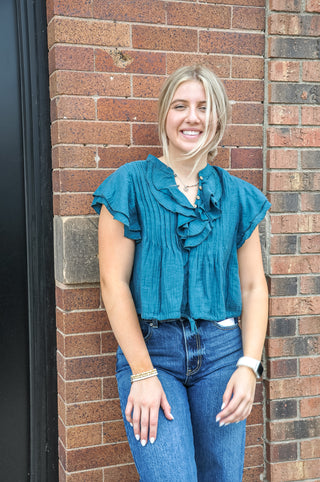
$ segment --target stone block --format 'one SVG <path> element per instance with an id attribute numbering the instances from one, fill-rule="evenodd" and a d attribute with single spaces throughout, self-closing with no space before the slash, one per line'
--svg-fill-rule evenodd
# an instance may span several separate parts
<path id="1" fill-rule="evenodd" d="M 98 247 L 98 238 L 97 234 L 98 228 L 98 217 L 89 216 L 85 217 L 76 216 L 70 217 L 65 217 L 55 216 L 54 221 L 55 262 L 55 276 L 58 281 L 65 284 L 71 284 L 94 283 L 99 282 Z"/>

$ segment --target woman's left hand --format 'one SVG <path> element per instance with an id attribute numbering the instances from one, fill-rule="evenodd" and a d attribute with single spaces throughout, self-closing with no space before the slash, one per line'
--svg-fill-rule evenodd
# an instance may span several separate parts
<path id="1" fill-rule="evenodd" d="M 255 393 L 256 381 L 256 376 L 250 368 L 243 366 L 239 366 L 230 378 L 223 396 L 221 411 L 217 415 L 216 419 L 220 426 L 226 425 L 232 423 L 238 422 L 247 418 L 251 411 Z"/>

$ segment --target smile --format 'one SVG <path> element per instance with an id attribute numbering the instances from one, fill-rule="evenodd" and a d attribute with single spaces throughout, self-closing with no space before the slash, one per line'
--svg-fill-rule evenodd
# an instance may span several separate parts
<path id="1" fill-rule="evenodd" d="M 197 136 L 201 134 L 201 132 L 199 131 L 187 130 L 183 130 L 182 133 L 183 135 L 192 136 Z"/>

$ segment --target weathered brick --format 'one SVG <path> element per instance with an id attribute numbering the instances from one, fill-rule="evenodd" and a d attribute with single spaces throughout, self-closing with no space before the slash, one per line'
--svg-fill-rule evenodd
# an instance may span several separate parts
<path id="1" fill-rule="evenodd" d="M 273 234 L 280 233 L 308 233 L 318 232 L 319 228 L 320 218 L 318 214 L 297 214 L 299 215 L 291 214 L 284 215 L 273 215 L 271 219 L 271 229 Z M 315 243 L 314 247 L 318 244 L 318 251 L 319 249 L 319 238 L 317 239 L 311 238 L 310 242 Z M 305 243 L 309 242 L 307 238 L 304 242 Z M 301 242 L 305 238 L 301 237 Z M 302 251 L 302 248 L 300 252 L 309 252 L 307 251 Z"/>
<path id="2" fill-rule="evenodd" d="M 197 33 L 195 30 L 184 28 L 172 28 L 148 26 L 136 25 L 132 25 L 132 44 L 135 49 L 157 50 L 189 51 L 189 45 L 197 43 Z"/>
<path id="3" fill-rule="evenodd" d="M 319 375 L 320 373 L 320 358 L 319 356 L 315 356 L 311 358 L 301 358 L 299 361 L 300 371 L 300 375 L 302 376 Z"/>
<path id="4" fill-rule="evenodd" d="M 232 124 L 263 124 L 263 105 L 261 104 L 236 103 L 236 104 L 232 106 Z"/>
<path id="5" fill-rule="evenodd" d="M 228 80 L 227 78 L 224 82 L 229 99 L 244 102 L 249 101 L 256 102 L 263 101 L 264 91 L 263 82 L 259 80 Z"/>
<path id="6" fill-rule="evenodd" d="M 103 470 L 101 469 L 94 469 L 96 470 L 91 470 L 82 472 L 76 471 L 78 472 L 68 473 L 65 472 L 65 477 L 67 478 L 60 480 L 61 476 L 59 473 L 59 482 L 104 482 L 103 475 Z"/>
<path id="7" fill-rule="evenodd" d="M 320 294 L 320 276 L 303 276 L 301 277 L 300 288 L 300 293 L 303 294 Z"/>
<path id="8" fill-rule="evenodd" d="M 138 475 L 134 463 L 121 466 L 105 468 L 104 471 L 104 480 L 109 482 L 115 482 L 119 481 L 128 482 L 138 482 L 140 479 Z"/>
<path id="9" fill-rule="evenodd" d="M 309 151 L 305 150 L 307 151 L 302 151 L 301 156 L 301 164 L 303 169 L 318 169 L 320 164 L 320 150 Z"/>
<path id="10" fill-rule="evenodd" d="M 114 376 L 110 376 L 112 377 L 107 377 L 103 379 L 103 396 L 105 399 L 118 398 L 118 393 L 116 377 Z"/>
<path id="11" fill-rule="evenodd" d="M 301 458 L 304 459 L 316 458 L 320 458 L 320 447 L 319 440 L 315 439 L 314 440 L 302 441 L 301 440 L 300 446 L 300 450 Z M 319 408 L 320 404 L 319 403 L 318 403 L 317 404 Z M 319 400 L 320 399 L 317 399 L 317 403 Z"/>
<path id="12" fill-rule="evenodd" d="M 299 194 L 297 193 L 284 192 L 284 193 L 281 192 L 277 193 L 272 193 L 269 195 L 269 199 L 272 205 L 272 212 L 297 212 L 299 209 Z"/>
<path id="13" fill-rule="evenodd" d="M 298 256 L 273 256 L 271 263 L 271 273 L 274 274 L 287 274 L 285 275 L 296 273 L 316 273 L 320 271 L 320 256 L 310 255 L 302 255 Z"/>
<path id="14" fill-rule="evenodd" d="M 301 15 L 279 14 L 272 14 L 269 18 L 269 33 L 272 35 L 287 35 L 294 36 L 292 35 L 309 36 L 317 36 L 320 29 L 320 20 L 317 16 Z"/>
<path id="15" fill-rule="evenodd" d="M 320 86 L 316 85 L 288 83 L 285 84 L 281 83 L 274 83 L 269 86 L 269 102 L 274 103 L 313 104 L 320 104 Z"/>
<path id="16" fill-rule="evenodd" d="M 101 424 L 91 424 L 89 425 L 84 425 L 71 427 L 67 428 L 67 435 L 66 448 L 69 449 L 88 446 L 97 445 L 101 444 L 102 440 L 102 428 Z"/>
<path id="17" fill-rule="evenodd" d="M 297 277 L 288 276 L 284 277 L 270 277 L 269 288 L 270 294 L 273 296 L 292 296 L 296 295 L 298 290 Z"/>
<path id="18" fill-rule="evenodd" d="M 265 24 L 265 8 L 241 7 L 234 7 L 233 9 L 232 24 L 232 28 L 235 29 L 237 28 L 241 29 L 260 30 L 264 30 Z"/>
<path id="19" fill-rule="evenodd" d="M 165 53 L 160 52 L 149 52 L 113 49 L 107 49 L 95 48 L 95 70 L 101 72 L 125 72 L 130 73 L 153 74 L 162 75 L 166 73 Z"/>
<path id="20" fill-rule="evenodd" d="M 239 78 L 243 79 L 247 78 L 254 79 L 263 79 L 264 75 L 264 63 L 262 58 L 255 58 L 238 56 L 234 56 L 232 59 L 232 78 Z"/>
<path id="21" fill-rule="evenodd" d="M 90 98 L 82 97 L 65 96 L 54 98 L 51 102 L 51 122 L 60 119 L 92 120 L 96 119 L 95 118 L 95 103 L 94 99 Z"/>
<path id="22" fill-rule="evenodd" d="M 228 4 L 232 5 L 236 5 L 251 6 L 263 7 L 266 5 L 265 4 L 264 0 L 228 0 Z M 220 4 L 226 4 L 225 0 L 199 0 L 202 2 Z"/>
<path id="23" fill-rule="evenodd" d="M 298 445 L 295 441 L 291 443 L 280 443 L 266 444 L 266 452 L 268 461 L 276 462 L 280 462 L 293 460 L 297 460 L 298 450 Z"/>
<path id="24" fill-rule="evenodd" d="M 317 336 L 308 336 L 304 337 L 300 337 L 280 338 L 268 338 L 266 342 L 266 350 L 269 357 L 276 357 L 316 355 L 319 347 L 320 340 Z"/>
<path id="25" fill-rule="evenodd" d="M 302 334 L 320 334 L 320 317 L 318 316 L 313 316 L 309 317 L 301 317 L 299 321 L 299 333 Z"/>
<path id="26" fill-rule="evenodd" d="M 99 144 L 103 145 L 111 143 L 112 144 L 130 144 L 130 126 L 123 123 L 101 122 L 79 121 L 58 120 L 52 126 L 52 142 L 55 144 L 62 143 L 91 144 Z"/>
<path id="27" fill-rule="evenodd" d="M 317 478 L 319 474 L 319 463 L 317 460 L 303 461 L 285 462 L 275 464 L 271 464 L 267 466 L 267 474 L 268 480 L 293 482 L 294 481 L 305 481 L 305 480 Z"/>
<path id="28" fill-rule="evenodd" d="M 162 1 L 156 0 L 150 2 L 147 0 L 130 0 L 130 4 L 116 0 L 108 0 L 107 4 L 105 0 L 95 0 L 93 3 L 93 17 L 103 19 L 110 20 L 114 22 L 118 21 L 131 22 L 148 22 L 156 24 L 159 23 L 165 23 L 165 5 Z"/>
<path id="29" fill-rule="evenodd" d="M 261 126 L 244 126 L 234 125 L 227 130 L 223 138 L 222 144 L 225 146 L 261 146 L 263 134 Z"/>
<path id="30" fill-rule="evenodd" d="M 283 127 L 281 128 L 270 128 L 268 131 L 268 141 L 270 146 L 277 147 L 305 147 L 306 145 L 310 147 L 320 147 L 320 129 L 316 128 L 293 128 Z"/>
<path id="31" fill-rule="evenodd" d="M 268 336 L 275 337 L 290 336 L 294 336 L 296 333 L 296 328 L 297 322 L 296 318 L 270 318 L 268 326 Z"/>
<path id="32" fill-rule="evenodd" d="M 66 380 L 71 380 L 91 378 L 102 377 L 109 376 L 115 373 L 115 355 L 102 355 L 100 356 L 96 356 L 73 358 L 66 360 L 65 369 L 65 376 Z"/>
<path id="33" fill-rule="evenodd" d="M 275 124 L 296 125 L 299 123 L 299 106 L 281 105 L 271 105 L 268 110 L 269 124 Z"/>
<path id="34" fill-rule="evenodd" d="M 113 121 L 149 122 L 155 122 L 157 119 L 157 102 L 152 100 L 137 99 L 107 99 L 103 98 L 97 100 L 97 116 L 98 120 Z"/>
<path id="35" fill-rule="evenodd" d="M 297 251 L 297 236 L 293 235 L 272 235 L 271 238 L 270 254 L 295 254 Z"/>
<path id="36" fill-rule="evenodd" d="M 64 350 L 62 354 L 66 357 L 86 356 L 93 355 L 99 355 L 101 351 L 101 339 L 100 334 L 83 334 L 79 335 L 69 335 L 65 337 Z"/>
<path id="37" fill-rule="evenodd" d="M 70 168 L 74 167 L 81 168 L 91 168 L 96 167 L 96 147 L 88 146 L 63 146 L 59 145 L 53 147 L 52 152 L 52 157 L 53 169 L 68 167 Z"/>
<path id="38" fill-rule="evenodd" d="M 126 433 L 124 425 L 123 420 L 118 420 L 120 421 L 110 421 L 103 424 L 103 443 L 112 443 L 117 442 L 126 441 L 127 439 Z"/>
<path id="39" fill-rule="evenodd" d="M 286 11 L 299 12 L 300 10 L 300 0 L 270 0 L 269 9 L 275 11 Z"/>
<path id="40" fill-rule="evenodd" d="M 263 184 L 262 174 L 261 170 L 249 169 L 242 169 L 244 170 L 236 169 L 232 169 L 228 171 L 231 172 L 229 173 L 244 180 L 254 185 L 259 189 L 262 190 Z"/>
<path id="41" fill-rule="evenodd" d="M 274 38 L 269 38 L 269 56 L 274 57 L 296 59 L 318 59 L 319 53 L 319 43 L 317 39 L 313 39 L 293 38 L 278 37 Z"/>
<path id="42" fill-rule="evenodd" d="M 159 140 L 157 126 L 156 124 L 132 124 L 132 141 L 134 145 L 153 145 L 151 146 L 159 145 Z"/>
<path id="43" fill-rule="evenodd" d="M 54 45 L 49 52 L 49 74 L 56 70 L 66 70 L 89 71 L 94 71 L 94 49 L 92 48 L 76 46 Z"/>
<path id="44" fill-rule="evenodd" d="M 289 400 L 272 400 L 267 402 L 267 417 L 272 420 L 283 419 L 296 418 L 297 414 L 297 400 L 287 399 Z"/>
<path id="45" fill-rule="evenodd" d="M 287 298 L 283 298 L 279 297 L 275 298 L 271 298 L 270 303 L 270 316 L 281 316 L 304 315 L 313 315 L 319 313 L 320 307 L 320 297 L 311 297 Z M 303 340 L 299 343 L 303 344 Z M 310 268 L 313 269 L 313 267 Z"/>
<path id="46" fill-rule="evenodd" d="M 203 4 L 202 5 L 190 3 L 190 4 L 180 2 L 178 9 L 176 2 L 168 2 L 166 11 L 167 13 L 167 21 L 168 25 L 190 26 L 208 28 L 229 29 L 231 26 L 231 8 L 226 6 L 215 6 Z"/>
<path id="47" fill-rule="evenodd" d="M 59 216 L 64 216 L 87 215 L 93 213 L 91 205 L 92 201 L 92 194 L 76 193 L 54 193 L 53 198 L 53 207 L 54 215 Z"/>
<path id="48" fill-rule="evenodd" d="M 63 312 L 58 309 L 56 314 L 57 326 L 60 331 L 65 334 L 86 333 L 94 332 L 107 331 L 111 329 L 105 310 L 91 310 L 87 311 L 67 312 Z"/>
<path id="49" fill-rule="evenodd" d="M 93 192 L 98 185 L 111 173 L 104 170 L 85 170 L 65 169 L 54 172 L 58 176 L 54 176 L 53 181 L 53 187 L 55 191 L 62 192 Z"/>
<path id="50" fill-rule="evenodd" d="M 143 75 L 145 76 L 140 75 L 138 76 L 133 76 L 133 96 L 136 97 L 149 98 L 153 98 L 158 99 L 159 94 L 162 86 L 164 82 L 164 78 L 162 77 L 149 76 Z"/>
<path id="51" fill-rule="evenodd" d="M 231 59 L 229 56 L 225 56 L 196 53 L 181 53 L 169 52 L 166 54 L 167 58 L 167 70 L 168 74 L 170 74 L 180 67 L 187 65 L 195 64 L 199 64 L 204 65 L 210 68 L 221 78 L 225 78 L 230 76 L 231 64 Z M 253 74 L 251 78 L 256 78 Z"/>
<path id="52" fill-rule="evenodd" d="M 113 334 L 114 333 L 110 331 L 102 334 L 102 343 L 101 347 L 102 353 L 111 353 L 116 352 L 118 345 L 118 344 Z"/>
<path id="53" fill-rule="evenodd" d="M 311 12 L 320 13 L 320 8 L 319 1 L 317 0 L 307 0 L 306 2 L 306 6 L 305 8 L 306 12 Z"/>
<path id="54" fill-rule="evenodd" d="M 319 82 L 320 80 L 320 68 L 319 61 L 306 61 L 301 65 L 303 65 L 302 78 L 303 81 L 314 82 Z"/>
<path id="55" fill-rule="evenodd" d="M 270 441 L 299 439 L 303 439 L 316 437 L 320 435 L 320 420 L 314 419 L 308 419 L 310 420 L 303 419 L 305 420 L 300 420 L 270 423 L 270 431 L 269 433 Z"/>
<path id="56" fill-rule="evenodd" d="M 258 148 L 259 149 L 253 148 L 250 149 L 246 148 L 236 148 L 231 150 L 231 165 L 233 169 L 243 169 L 247 168 L 256 169 L 262 168 L 262 149 Z"/>
<path id="57" fill-rule="evenodd" d="M 301 123 L 304 125 L 320 125 L 320 107 L 318 106 L 303 106 L 301 110 Z"/>
<path id="58" fill-rule="evenodd" d="M 48 27 L 48 44 L 49 48 L 55 43 L 62 43 L 91 45 L 119 47 L 126 47 L 130 46 L 130 26 L 124 23 L 108 22 L 89 20 L 65 18 L 61 17 L 55 17 L 50 23 Z"/>
<path id="59" fill-rule="evenodd" d="M 109 96 L 126 97 L 131 95 L 131 89 L 129 76 L 122 74 L 116 74 L 112 75 L 105 73 L 72 72 L 67 71 L 59 71 L 52 74 L 50 78 L 50 93 L 52 98 L 58 95 L 78 95 L 91 96 L 95 95 L 102 96 Z"/>
<path id="60" fill-rule="evenodd" d="M 302 191 L 307 190 L 316 191 L 320 189 L 320 174 L 317 172 L 296 172 L 298 171 L 285 172 L 272 172 L 268 173 L 268 187 L 270 191 Z"/>
<path id="61" fill-rule="evenodd" d="M 253 467 L 244 467 L 243 476 L 243 480 L 246 481 L 252 481 L 252 482 L 260 480 L 263 476 L 264 470 L 264 466 L 262 465 L 263 466 Z"/>
<path id="62" fill-rule="evenodd" d="M 67 16 L 86 17 L 92 17 L 92 4 L 91 0 L 75 0 L 71 2 L 68 0 L 48 0 L 47 5 L 48 21 L 55 15 Z"/>
<path id="63" fill-rule="evenodd" d="M 260 446 L 250 447 L 246 447 L 245 456 L 245 466 L 250 467 L 250 466 L 261 465 L 263 464 L 263 448 L 260 444 Z"/>
<path id="64" fill-rule="evenodd" d="M 263 55 L 264 47 L 264 36 L 260 34 L 239 33 L 227 32 L 200 31 L 199 42 L 201 52 L 213 53 L 211 52 L 220 53 L 224 53 L 236 55 Z"/>
<path id="65" fill-rule="evenodd" d="M 71 450 L 67 452 L 67 458 L 66 467 L 67 471 L 72 472 L 91 469 L 94 468 L 105 467 L 106 459 L 110 465 L 119 465 L 128 463 L 132 461 L 132 458 L 129 447 L 127 443 L 120 443 L 118 444 L 111 444 L 105 445 Z"/>
<path id="66" fill-rule="evenodd" d="M 275 378 L 281 378 L 296 377 L 298 372 L 297 371 L 297 359 L 283 359 L 281 360 L 268 360 L 267 367 L 267 374 L 270 379 Z"/>
<path id="67" fill-rule="evenodd" d="M 283 149 L 269 149 L 267 155 L 267 167 L 270 169 L 296 169 L 298 165 L 298 154 L 297 150 Z"/>
<path id="68" fill-rule="evenodd" d="M 300 71 L 300 67 L 299 62 L 295 61 L 276 61 L 274 60 L 269 62 L 269 80 L 273 81 L 284 82 L 295 82 L 299 81 Z"/>
<path id="69" fill-rule="evenodd" d="M 301 253 L 319 253 L 320 251 L 320 235 L 316 234 L 317 235 L 303 236 L 301 238 L 301 245 L 300 247 Z"/>

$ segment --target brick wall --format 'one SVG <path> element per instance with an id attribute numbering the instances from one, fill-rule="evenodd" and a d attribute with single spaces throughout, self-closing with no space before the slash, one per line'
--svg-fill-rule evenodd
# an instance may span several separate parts
<path id="1" fill-rule="evenodd" d="M 267 370 L 266 452 L 267 468 L 267 481 L 319 480 L 320 470 L 320 360 L 319 356 L 320 310 L 320 213 L 320 171 L 320 68 L 319 55 L 320 1 L 271 0 L 267 14 L 268 42 L 267 48 L 269 59 L 267 63 L 268 77 L 267 93 L 268 105 L 267 170 L 267 185 L 270 199 L 273 204 L 270 220 L 270 321 L 266 351 L 268 359 Z"/>
<path id="2" fill-rule="evenodd" d="M 160 153 L 156 131 L 156 101 L 160 87 L 167 74 L 186 63 L 201 62 L 211 67 L 224 80 L 232 105 L 231 124 L 220 147 L 216 163 L 263 189 L 267 182 L 274 208 L 271 217 L 271 235 L 267 237 L 270 269 L 271 315 L 268 344 L 268 366 L 267 443 L 264 447 L 263 386 L 259 382 L 253 411 L 248 421 L 248 429 L 244 481 L 256 481 L 262 479 L 267 456 L 269 481 L 288 480 L 279 474 L 287 460 L 299 465 L 293 469 L 311 474 L 318 455 L 314 443 L 317 406 L 316 364 L 310 358 L 316 351 L 319 303 L 314 295 L 319 291 L 315 253 L 319 245 L 319 219 L 315 213 L 316 166 L 319 155 L 315 147 L 304 148 L 306 140 L 316 146 L 318 132 L 315 127 L 319 114 L 314 105 L 319 101 L 319 65 L 314 58 L 317 46 L 314 35 L 317 28 L 319 2 L 308 2 L 308 13 L 300 13 L 300 2 L 277 0 L 266 9 L 264 0 L 167 1 L 157 0 L 47 0 L 52 136 L 53 179 L 54 193 L 58 364 L 60 481 L 138 481 L 124 433 L 114 375 L 116 345 L 100 297 L 97 252 L 97 218 L 91 208 L 91 194 L 108 174 L 125 162 Z M 289 59 L 301 44 L 289 44 L 301 35 L 310 60 Z M 264 79 L 265 17 L 268 21 L 269 51 L 268 78 Z M 270 125 L 269 136 L 266 140 L 264 114 Z M 268 97 L 269 109 L 264 113 L 263 100 Z M 267 169 L 263 169 L 268 146 Z"/>

